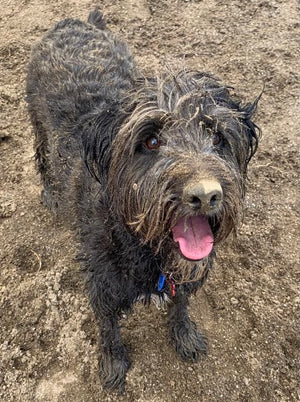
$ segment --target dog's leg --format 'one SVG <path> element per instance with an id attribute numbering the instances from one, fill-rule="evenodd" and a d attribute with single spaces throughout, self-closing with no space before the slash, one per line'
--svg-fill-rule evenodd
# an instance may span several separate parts
<path id="1" fill-rule="evenodd" d="M 187 360 L 194 361 L 194 362 L 198 360 L 201 353 L 205 355 L 207 350 L 205 337 L 198 331 L 194 322 L 190 320 L 188 313 L 188 296 L 182 289 L 178 289 L 177 293 L 169 307 L 169 317 L 170 333 L 171 339 L 175 346 L 176 351 L 182 359 Z"/>
<path id="2" fill-rule="evenodd" d="M 100 373 L 100 377 L 105 388 L 117 389 L 120 393 L 124 392 L 126 374 L 130 366 L 130 362 L 127 350 L 122 340 L 118 323 L 117 315 L 104 316 L 102 315 L 100 322 L 100 356 L 99 361 Z"/>

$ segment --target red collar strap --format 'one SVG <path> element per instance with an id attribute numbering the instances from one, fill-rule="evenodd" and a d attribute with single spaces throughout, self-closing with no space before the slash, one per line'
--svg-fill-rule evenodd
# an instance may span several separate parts
<path id="1" fill-rule="evenodd" d="M 172 276 L 172 273 L 166 273 L 166 275 L 165 275 L 162 273 L 161 272 L 159 277 L 158 284 L 158 291 L 162 291 L 165 283 L 166 282 L 169 288 L 170 293 L 171 297 L 175 297 L 176 293 L 176 285 L 175 281 Z"/>

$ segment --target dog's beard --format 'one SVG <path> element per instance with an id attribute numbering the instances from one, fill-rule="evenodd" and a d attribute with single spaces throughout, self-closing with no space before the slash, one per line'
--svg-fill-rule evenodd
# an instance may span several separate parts
<path id="1" fill-rule="evenodd" d="M 183 283 L 201 281 L 206 275 L 209 262 L 209 256 L 204 258 L 199 261 L 189 261 L 182 257 L 180 253 L 175 249 L 171 249 L 167 254 L 165 267 L 162 273 L 170 275 L 176 284 L 181 284 Z"/>
<path id="2" fill-rule="evenodd" d="M 157 253 L 165 246 L 165 242 L 172 238 L 172 243 L 178 243 L 180 251 L 187 260 L 200 260 L 206 257 L 212 249 L 212 245 L 216 245 L 225 239 L 232 231 L 236 231 L 241 218 L 242 204 L 242 199 L 237 191 L 228 192 L 230 199 L 225 194 L 221 209 L 212 215 L 201 215 L 196 212 L 192 213 L 190 209 L 180 203 L 173 200 L 175 196 L 171 192 L 168 194 L 163 192 L 161 193 L 154 192 L 143 196 L 143 212 L 133 215 L 133 209 L 127 210 L 126 221 L 126 225 L 135 233 L 139 236 L 142 243 L 150 245 Z M 138 205 L 139 199 L 128 200 L 128 205 Z"/>

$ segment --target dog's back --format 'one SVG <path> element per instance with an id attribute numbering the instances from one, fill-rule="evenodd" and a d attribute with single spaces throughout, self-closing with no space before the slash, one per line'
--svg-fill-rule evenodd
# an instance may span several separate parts
<path id="1" fill-rule="evenodd" d="M 130 88 L 136 76 L 136 68 L 127 45 L 116 38 L 114 34 L 105 29 L 105 23 L 99 11 L 95 11 L 90 14 L 87 23 L 77 20 L 67 19 L 59 23 L 34 47 L 28 73 L 27 90 L 30 112 L 36 108 L 36 103 L 40 104 L 40 99 L 44 97 L 48 111 L 49 116 L 44 116 L 56 127 L 76 122 L 78 118 L 92 109 L 94 105 L 99 105 L 99 100 L 106 101 L 106 97 L 118 99 L 120 90 Z M 122 89 L 118 84 L 122 80 Z M 35 103 L 35 107 L 30 107 L 31 103 Z M 43 114 L 48 112 L 44 109 Z"/>
<path id="2" fill-rule="evenodd" d="M 96 109 L 107 110 L 120 99 L 122 91 L 126 91 L 132 87 L 137 75 L 137 70 L 127 45 L 116 38 L 114 34 L 106 29 L 106 25 L 101 13 L 96 10 L 89 14 L 88 23 L 72 19 L 66 19 L 56 25 L 34 48 L 28 69 L 27 86 L 27 94 L 28 108 L 35 133 L 35 145 L 37 166 L 42 178 L 44 187 L 44 201 L 53 210 L 57 209 L 58 200 L 65 191 L 67 183 L 70 179 L 70 173 L 80 155 L 79 139 L 75 135 L 80 131 L 75 129 L 81 118 Z M 73 152 L 70 159 L 70 148 Z"/>

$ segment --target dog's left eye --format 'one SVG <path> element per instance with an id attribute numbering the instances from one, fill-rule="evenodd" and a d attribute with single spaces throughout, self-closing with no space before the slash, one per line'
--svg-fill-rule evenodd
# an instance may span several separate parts
<path id="1" fill-rule="evenodd" d="M 214 146 L 218 145 L 222 140 L 222 137 L 220 133 L 217 132 L 213 134 L 212 138 L 212 142 Z"/>
<path id="2" fill-rule="evenodd" d="M 155 136 L 150 136 L 152 137 L 148 137 L 144 143 L 147 149 L 151 150 L 155 150 L 159 148 L 160 147 L 160 143 L 159 139 Z"/>

